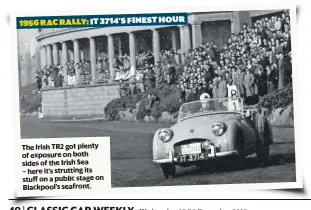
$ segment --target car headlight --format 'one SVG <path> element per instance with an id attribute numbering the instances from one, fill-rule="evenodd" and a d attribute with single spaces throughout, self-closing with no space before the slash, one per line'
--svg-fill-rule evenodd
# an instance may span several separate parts
<path id="1" fill-rule="evenodd" d="M 173 135 L 173 131 L 170 129 L 161 129 L 159 132 L 158 136 L 161 141 L 166 142 L 170 141 L 172 139 Z"/>
<path id="2" fill-rule="evenodd" d="M 225 124 L 221 123 L 216 123 L 212 126 L 212 130 L 213 132 L 216 136 L 220 136 L 224 134 L 226 127 L 225 129 Z"/>

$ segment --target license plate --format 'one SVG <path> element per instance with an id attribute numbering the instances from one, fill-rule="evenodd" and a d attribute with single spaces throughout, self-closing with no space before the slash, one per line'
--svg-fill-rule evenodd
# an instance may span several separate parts
<path id="1" fill-rule="evenodd" d="M 196 154 L 201 153 L 201 143 L 191 143 L 193 144 L 181 145 L 181 153 L 182 155 L 191 154 Z"/>
<path id="2" fill-rule="evenodd" d="M 209 157 L 203 153 L 200 154 L 196 154 L 180 155 L 178 158 L 178 162 L 191 162 L 196 161 L 205 160 Z"/>

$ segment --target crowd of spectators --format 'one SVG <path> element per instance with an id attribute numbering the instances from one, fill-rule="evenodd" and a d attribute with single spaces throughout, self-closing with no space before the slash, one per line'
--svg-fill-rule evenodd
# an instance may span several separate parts
<path id="1" fill-rule="evenodd" d="M 152 51 L 141 52 L 137 54 L 136 58 L 136 62 L 137 72 L 134 79 L 130 82 L 125 82 L 131 77 L 130 66 L 130 60 L 128 55 L 126 54 L 119 59 L 115 58 L 113 66 L 116 73 L 115 80 L 120 81 L 120 86 L 121 96 L 124 96 L 138 93 L 143 91 L 147 89 L 152 89 L 157 85 L 161 83 L 167 83 L 170 85 L 175 83 L 177 78 L 176 75 L 176 70 L 175 66 L 180 63 L 178 55 L 179 55 L 179 50 L 162 50 L 159 55 L 159 61 L 155 63 L 154 60 L 154 55 Z"/>
<path id="2" fill-rule="evenodd" d="M 244 24 L 242 30 L 237 34 L 232 34 L 230 39 L 223 46 L 219 47 L 212 41 L 206 43 L 202 43 L 199 47 L 182 54 L 179 49 L 166 50 L 162 50 L 159 56 L 160 58 L 158 62 L 154 62 L 154 55 L 152 51 L 141 52 L 136 55 L 136 59 L 137 73 L 133 81 L 128 83 L 127 80 L 132 79 L 130 59 L 129 55 L 125 54 L 115 58 L 112 65 L 115 75 L 110 75 L 108 58 L 98 58 L 96 63 L 97 73 L 97 82 L 108 82 L 113 78 L 120 83 L 121 96 L 138 93 L 147 89 L 151 89 L 161 83 L 176 84 L 180 92 L 182 102 L 197 101 L 202 93 L 208 93 L 210 97 L 224 97 L 228 96 L 228 85 L 235 85 L 239 93 L 245 100 L 247 104 L 253 104 L 257 103 L 260 97 L 272 92 L 276 89 L 281 89 L 287 84 L 291 82 L 292 67 L 291 62 L 291 35 L 289 11 L 285 10 L 282 14 L 269 17 L 264 17 L 256 21 L 252 26 Z M 38 90 L 45 86 L 61 87 L 63 82 L 63 66 L 47 66 L 36 71 Z M 75 66 L 78 66 L 82 84 L 89 84 L 91 80 L 91 75 L 90 62 L 81 60 L 79 63 L 70 62 L 66 64 L 68 77 L 68 85 L 75 85 Z M 183 56 L 184 64 L 181 65 L 181 59 Z M 180 66 L 184 67 L 180 72 Z"/>
<path id="3" fill-rule="evenodd" d="M 96 64 L 97 74 L 97 82 L 102 83 L 106 83 L 108 82 L 110 78 L 109 63 L 107 58 L 106 57 L 102 58 L 100 56 L 97 60 Z"/>
<path id="4" fill-rule="evenodd" d="M 291 42 L 290 19 L 288 11 L 284 11 L 280 16 L 265 17 L 258 20 L 251 26 L 244 24 L 242 30 L 237 34 L 232 34 L 231 38 L 221 47 L 216 46 L 213 41 L 201 45 L 197 48 L 185 53 L 186 61 L 183 72 L 179 79 L 178 87 L 180 88 L 182 101 L 186 102 L 195 100 L 199 100 L 199 96 L 203 93 L 207 93 L 212 97 L 224 97 L 228 96 L 227 85 L 235 85 L 239 93 L 249 105 L 257 103 L 260 97 L 277 89 L 281 89 L 287 84 L 291 82 L 292 67 L 291 62 Z"/>
<path id="5" fill-rule="evenodd" d="M 60 65 L 57 66 L 53 65 L 49 65 L 51 66 L 46 65 L 46 66 L 42 68 L 35 71 L 36 77 L 37 88 L 39 92 L 42 88 L 49 87 L 61 87 L 63 86 L 64 78 L 64 66 Z M 90 84 L 91 78 L 91 74 L 90 63 L 88 60 L 86 61 L 81 60 L 79 63 L 75 63 L 72 61 L 65 64 L 67 69 L 67 71 L 68 85 L 71 86 L 75 85 L 75 76 L 76 72 L 75 67 L 76 65 L 78 67 L 81 79 L 81 84 Z"/>
<path id="6" fill-rule="evenodd" d="M 59 66 L 47 66 L 47 65 L 43 68 L 39 69 L 35 71 L 36 77 L 37 88 L 39 92 L 42 89 L 40 88 L 51 87 L 61 87 L 62 85 L 63 80 L 62 76 L 61 67 Z"/>

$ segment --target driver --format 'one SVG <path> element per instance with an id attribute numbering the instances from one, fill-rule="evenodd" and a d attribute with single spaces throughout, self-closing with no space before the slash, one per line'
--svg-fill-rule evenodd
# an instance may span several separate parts
<path id="1" fill-rule="evenodd" d="M 203 93 L 200 97 L 202 107 L 201 107 L 199 111 L 210 111 L 214 109 L 215 108 L 214 105 L 214 101 L 209 100 L 207 100 L 211 98 L 209 94 L 207 93 Z"/>

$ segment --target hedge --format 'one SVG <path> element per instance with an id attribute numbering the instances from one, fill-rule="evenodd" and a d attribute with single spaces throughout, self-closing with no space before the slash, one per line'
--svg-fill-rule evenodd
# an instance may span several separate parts
<path id="1" fill-rule="evenodd" d="M 181 104 L 179 103 L 180 97 L 175 85 L 168 86 L 170 85 L 163 83 L 153 89 L 144 91 L 145 92 L 134 95 L 127 96 L 112 100 L 105 108 L 105 115 L 108 120 L 117 120 L 119 111 L 132 110 L 137 108 L 138 112 L 137 113 L 137 120 L 143 120 L 145 116 L 151 116 L 156 119 L 160 117 L 162 112 L 167 111 L 171 113 L 178 111 Z M 151 109 L 148 109 L 149 102 L 148 95 L 155 95 L 157 99 L 152 105 Z"/>
<path id="2" fill-rule="evenodd" d="M 177 112 L 181 106 L 179 93 L 175 85 L 168 86 L 167 84 L 160 84 L 155 88 L 136 95 L 123 97 L 118 99 L 115 99 L 108 104 L 105 109 L 105 113 L 108 120 L 119 120 L 119 111 L 123 111 L 128 110 L 132 112 L 134 108 L 138 111 L 136 116 L 137 120 L 143 120 L 145 116 L 149 116 L 158 119 L 164 111 L 166 111 L 172 114 Z M 261 98 L 259 102 L 256 106 L 260 105 L 270 110 L 281 107 L 285 107 L 293 103 L 293 93 L 292 86 L 291 84 L 280 90 L 276 90 L 272 93 L 265 96 Z M 158 100 L 154 102 L 150 110 L 147 108 L 149 104 L 148 96 L 149 94 L 156 95 Z"/>

